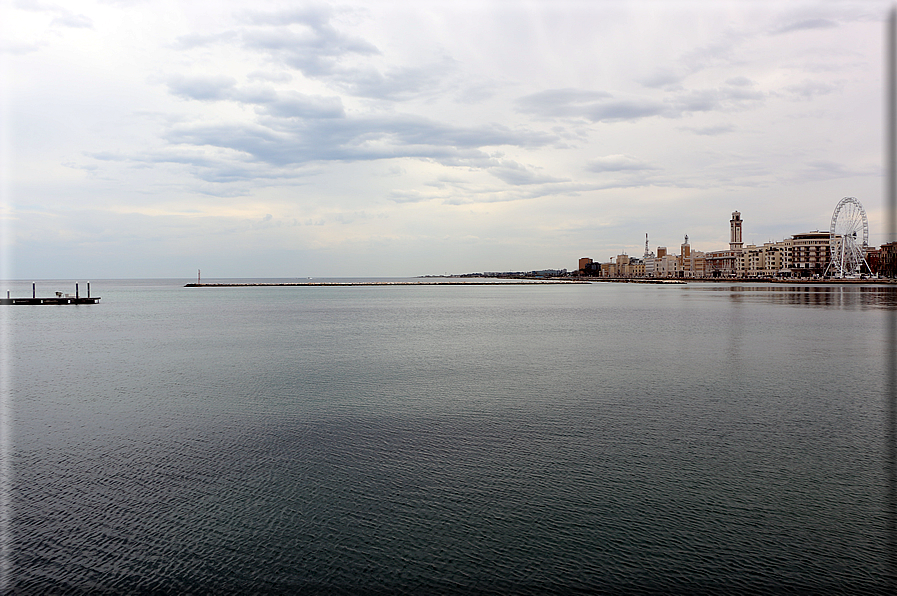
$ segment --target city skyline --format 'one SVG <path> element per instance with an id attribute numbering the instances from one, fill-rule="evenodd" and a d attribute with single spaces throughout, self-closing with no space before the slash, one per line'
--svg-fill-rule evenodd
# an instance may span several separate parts
<path id="1" fill-rule="evenodd" d="M 826 226 L 840 197 L 857 196 L 869 213 L 870 245 L 883 245 L 882 88 L 885 2 L 713 3 L 609 2 L 345 2 L 341 3 L 217 2 L 82 1 L 59 3 L 18 0 L 2 5 L 0 67 L 5 82 L 0 94 L 1 276 L 11 278 L 193 277 L 198 268 L 211 277 L 402 276 L 567 266 L 575 254 L 641 254 L 644 230 L 666 243 L 687 233 L 707 250 L 723 249 L 729 241 L 725 223 L 734 207 L 751 217 L 743 243 L 758 244 Z"/>
<path id="2" fill-rule="evenodd" d="M 657 248 L 672 249 L 683 244 L 687 244 L 692 245 L 690 239 L 694 241 L 694 237 L 687 233 L 679 234 L 684 240 L 680 242 L 653 242 L 654 251 L 650 251 L 650 232 L 645 232 L 646 243 L 642 245 L 642 252 L 635 254 L 631 254 L 627 251 L 622 251 L 609 257 L 608 261 L 614 260 L 619 256 L 624 255 L 636 258 L 642 258 L 645 253 L 645 247 L 652 253 L 656 251 Z M 737 213 L 739 217 L 738 224 L 738 243 L 744 246 L 752 245 L 756 246 L 771 242 L 777 242 L 786 238 L 770 239 L 760 242 L 743 242 L 744 226 L 745 221 L 741 216 L 745 215 L 739 210 L 735 210 L 730 214 L 733 219 Z M 828 234 L 830 225 L 825 227 L 817 227 L 787 234 L 786 237 L 810 233 L 819 232 Z M 704 252 L 732 249 L 733 238 L 730 227 L 730 233 L 725 247 L 721 245 L 710 248 L 704 248 L 698 249 Z M 874 248 L 877 246 L 870 242 L 870 247 Z M 870 239 L 874 236 L 870 228 Z M 731 219 L 725 223 L 732 224 Z"/>
<path id="3" fill-rule="evenodd" d="M 590 257 L 580 257 L 574 271 L 576 276 L 611 278 L 687 278 L 698 279 L 721 278 L 746 278 L 765 279 L 798 277 L 854 279 L 868 277 L 895 277 L 897 261 L 897 241 L 877 246 L 869 244 L 868 217 L 862 204 L 854 197 L 843 197 L 833 212 L 829 229 L 796 233 L 782 239 L 756 244 L 743 242 L 743 226 L 745 222 L 740 211 L 733 211 L 729 223 L 729 247 L 721 250 L 694 250 L 686 233 L 678 254 L 665 245 L 656 244 L 656 252 L 650 249 L 649 234 L 645 234 L 644 250 L 641 256 L 628 255 L 625 251 L 606 260 L 595 260 Z"/>

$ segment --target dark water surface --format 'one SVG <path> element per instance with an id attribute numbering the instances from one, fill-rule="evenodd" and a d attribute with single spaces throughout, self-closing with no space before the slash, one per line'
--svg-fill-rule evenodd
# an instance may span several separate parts
<path id="1" fill-rule="evenodd" d="M 98 306 L 7 306 L 12 383 L 7 461 L 10 520 L 4 591 L 8 593 L 220 594 L 237 593 L 496 593 L 886 593 L 893 584 L 889 568 L 885 471 L 885 319 L 897 306 L 896 290 L 877 287 L 687 284 L 683 285 L 300 287 L 184 289 L 182 280 L 93 282 L 92 293 L 104 297 Z M 18 284 L 12 295 L 30 295 L 30 284 Z"/>

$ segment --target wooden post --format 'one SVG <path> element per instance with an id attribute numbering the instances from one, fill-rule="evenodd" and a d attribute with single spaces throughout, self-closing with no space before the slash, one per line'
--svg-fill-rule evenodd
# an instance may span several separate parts
<path id="1" fill-rule="evenodd" d="M 33 287 L 33 299 L 36 299 L 36 284 L 34 281 L 32 285 Z"/>
<path id="2" fill-rule="evenodd" d="M 90 298 L 90 283 L 88 280 L 87 285 L 87 297 Z"/>
<path id="3" fill-rule="evenodd" d="M 76 283 L 76 299 L 80 298 L 79 297 L 79 287 L 77 281 Z"/>

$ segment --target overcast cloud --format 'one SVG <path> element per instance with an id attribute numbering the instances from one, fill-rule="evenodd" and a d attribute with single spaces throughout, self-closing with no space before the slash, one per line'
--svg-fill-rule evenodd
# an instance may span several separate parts
<path id="1" fill-rule="evenodd" d="M 677 248 L 686 233 L 696 251 L 725 248 L 731 211 L 742 212 L 745 241 L 758 243 L 825 228 L 840 197 L 857 196 L 869 214 L 871 243 L 882 244 L 882 55 L 887 2 L 829 2 L 417 1 L 314 2 L 50 1 L 5 1 L 0 14 L 0 165 L 2 177 L 2 276 L 10 278 L 192 277 L 200 267 L 204 277 L 390 276 L 574 267 L 581 256 L 603 261 L 621 252 L 640 256 L 645 242 Z"/>

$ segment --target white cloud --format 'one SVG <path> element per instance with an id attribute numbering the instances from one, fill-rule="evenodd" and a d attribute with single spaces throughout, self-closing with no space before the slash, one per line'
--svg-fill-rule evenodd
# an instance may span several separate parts
<path id="1" fill-rule="evenodd" d="M 168 79 L 167 84 L 172 94 L 185 98 L 200 100 L 219 100 L 228 98 L 232 96 L 236 81 L 233 77 L 222 75 L 204 75 L 188 77 L 181 75 L 173 75 Z"/>
<path id="2" fill-rule="evenodd" d="M 605 172 L 636 171 L 655 170 L 657 168 L 632 156 L 620 154 L 616 154 L 593 159 L 588 162 L 587 170 L 600 173 Z"/>
<path id="3" fill-rule="evenodd" d="M 831 29 L 837 27 L 837 23 L 827 18 L 818 18 L 808 18 L 797 21 L 793 21 L 781 26 L 773 32 L 777 34 L 789 33 L 797 31 L 821 29 Z"/>
<path id="4" fill-rule="evenodd" d="M 837 92 L 844 86 L 840 81 L 828 82 L 817 80 L 805 80 L 800 83 L 784 87 L 784 91 L 800 99 L 809 100 L 816 96 L 825 95 Z"/>
<path id="5" fill-rule="evenodd" d="M 698 127 L 683 127 L 683 130 L 691 131 L 698 135 L 715 136 L 730 133 L 735 131 L 735 127 L 730 124 L 719 124 L 715 125 L 711 125 Z"/>
<path id="6" fill-rule="evenodd" d="M 83 14 L 73 12 L 66 7 L 60 5 L 55 3 L 41 2 L 37 0 L 16 0 L 12 5 L 19 10 L 50 14 L 52 17 L 51 26 L 56 26 L 76 28 L 93 28 L 93 21 L 87 16 Z"/>
<path id="7" fill-rule="evenodd" d="M 751 224 L 790 227 L 797 232 L 826 225 L 819 205 L 850 194 L 871 205 L 880 195 L 881 45 L 886 2 L 804 2 L 797 6 L 728 1 L 713 5 L 646 2 L 357 2 L 300 5 L 260 0 L 250 7 L 237 0 L 214 3 L 77 1 L 57 3 L 20 0 L 4 8 L 0 46 L 10 84 L 4 91 L 4 144 L 15 162 L 8 184 L 14 201 L 1 212 L 14 219 L 15 271 L 30 277 L 66 275 L 38 242 L 64 249 L 90 263 L 100 239 L 109 256 L 147 251 L 143 270 L 128 266 L 127 275 L 181 275 L 185 254 L 192 270 L 196 261 L 270 262 L 272 276 L 292 246 L 311 263 L 350 263 L 361 246 L 382 266 L 365 274 L 397 275 L 501 268 L 490 258 L 495 246 L 513 246 L 519 260 L 508 268 L 570 267 L 585 249 L 597 256 L 635 242 L 630 232 L 645 229 L 661 243 L 672 243 L 687 230 L 716 230 L 715 235 L 690 234 L 695 249 L 714 249 L 726 243 L 728 214 L 737 207 Z M 432 270 L 400 270 L 387 257 L 406 250 Z M 453 238 L 464 238 L 480 265 L 439 249 Z M 125 275 L 124 259 L 105 256 L 106 275 Z M 220 275 L 253 275 L 255 271 L 233 269 Z M 313 274 L 353 274 L 347 268 Z"/>

